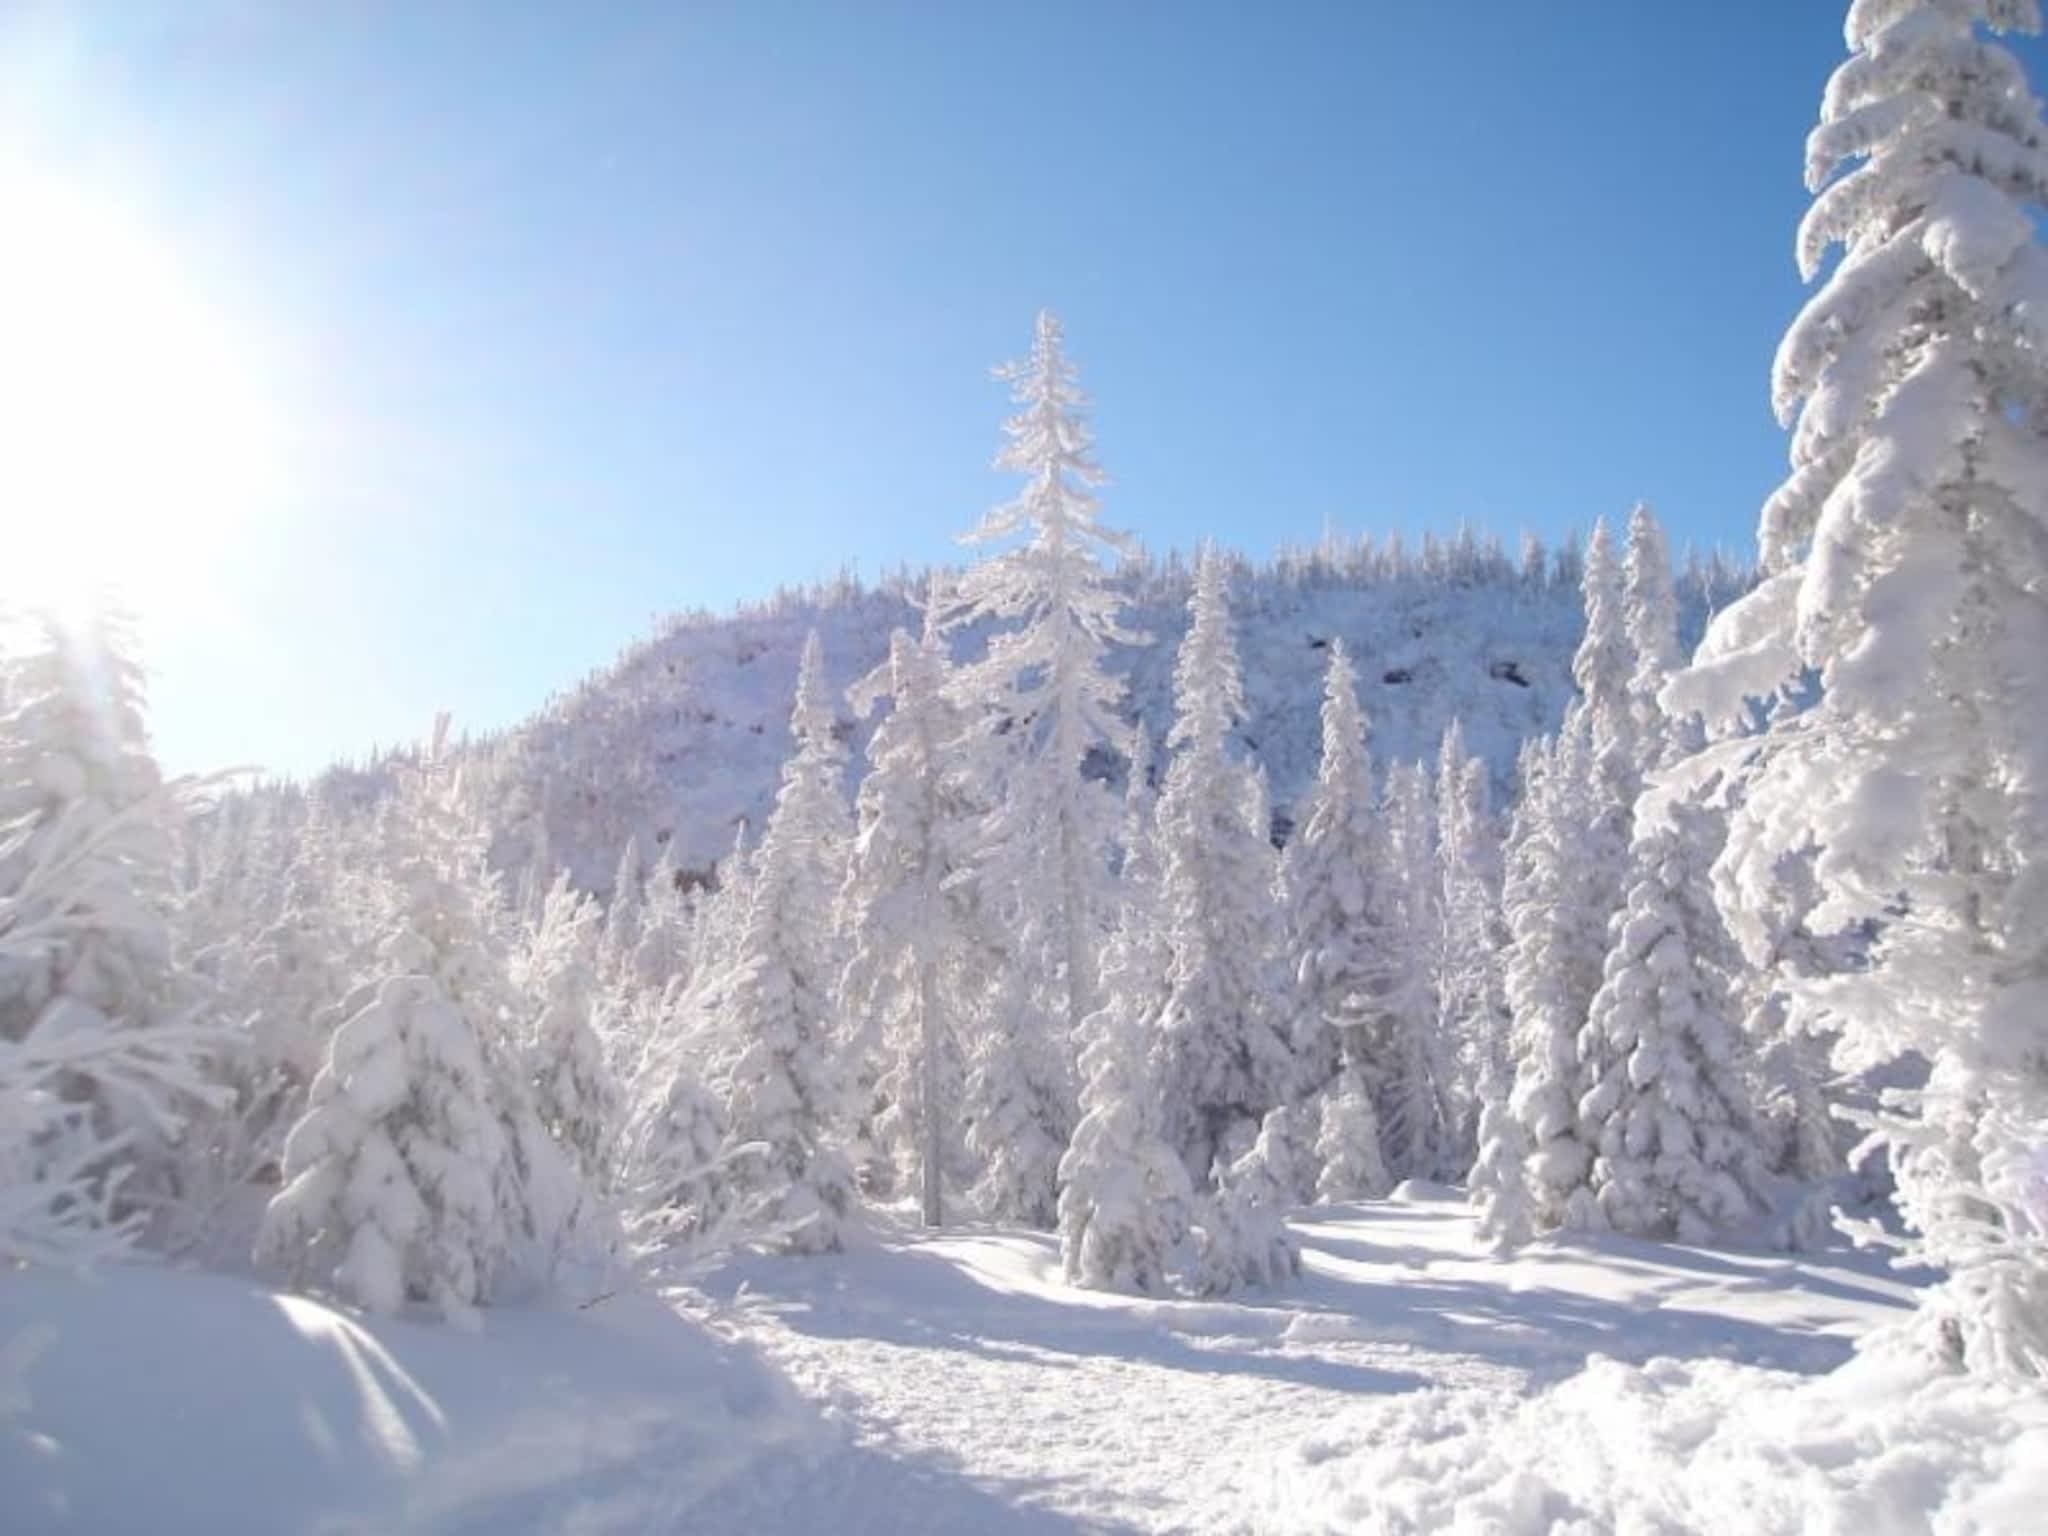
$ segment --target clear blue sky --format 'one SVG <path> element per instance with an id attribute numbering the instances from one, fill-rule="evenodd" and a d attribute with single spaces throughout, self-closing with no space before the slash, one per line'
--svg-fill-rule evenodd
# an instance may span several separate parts
<path id="1" fill-rule="evenodd" d="M 980 3 L 225 4 L 124 1 L 32 11 L 27 26 L 45 63 L 28 124 L 38 156 L 120 185 L 198 279 L 262 339 L 291 446 L 278 494 L 211 554 L 209 612 L 158 637 L 157 737 L 176 768 L 249 760 L 292 772 L 423 730 L 436 707 L 479 729 L 513 721 L 677 607 L 721 606 L 838 569 L 952 558 L 952 538 L 1008 488 L 987 468 L 1004 402 L 986 370 L 1022 349 L 1037 306 L 1059 310 L 1097 408 L 1108 517 L 1160 548 L 1211 535 L 1256 552 L 1339 528 L 1532 527 L 1548 535 L 1650 498 L 1682 540 L 1744 547 L 1785 452 L 1766 400 L 1771 350 L 1802 297 L 1791 255 L 1804 137 L 1841 46 L 1842 0 L 1410 4 Z"/>

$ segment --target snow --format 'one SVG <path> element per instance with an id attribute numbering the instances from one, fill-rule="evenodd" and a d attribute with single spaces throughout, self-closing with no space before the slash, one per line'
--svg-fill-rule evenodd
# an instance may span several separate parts
<path id="1" fill-rule="evenodd" d="M 1955 1379 L 1930 1384 L 1895 1362 L 1862 1359 L 1839 1373 L 1810 1381 L 1733 1362 L 1658 1359 L 1639 1369 L 1602 1357 L 1556 1388 L 1526 1400 L 1442 1390 L 1346 1411 L 1307 1439 L 1276 1471 L 1270 1504 L 1251 1520 L 1271 1530 L 1641 1531 L 1766 1533 L 1959 1531 L 2016 1532 L 2036 1527 L 2048 1502 L 2048 1401 L 2025 1389 L 1989 1390 Z"/>
<path id="2" fill-rule="evenodd" d="M 1306 1270 L 1295 1284 L 1216 1302 L 1141 1299 L 1063 1286 L 1055 1237 L 995 1229 L 924 1239 L 902 1236 L 808 1264 L 740 1254 L 719 1263 L 703 1289 L 810 1396 L 834 1406 L 860 1443 L 903 1456 L 955 1458 L 962 1474 L 1011 1502 L 1058 1514 L 1088 1529 L 1146 1531 L 1431 1528 L 1373 1504 L 1372 1476 L 1357 1458 L 1379 1441 L 1345 1427 L 1386 1420 L 1428 1454 L 1432 1434 L 1496 1422 L 1557 1395 L 1601 1400 L 1582 1385 L 1587 1370 L 1636 1378 L 1622 1363 L 1705 1355 L 1708 1383 L 1738 1380 L 1782 1392 L 1849 1359 L 1853 1338 L 1904 1309 L 1912 1290 L 1853 1252 L 1799 1257 L 1718 1252 L 1610 1238 L 1536 1242 L 1505 1263 L 1484 1256 L 1460 1192 L 1412 1183 L 1393 1201 L 1315 1208 L 1296 1217 Z M 1678 1364 L 1652 1366 L 1638 1392 L 1669 1392 Z M 1538 1419 L 1523 1457 L 1540 1468 L 1545 1438 Z"/>
<path id="3" fill-rule="evenodd" d="M 2048 1498 L 2048 1395 L 1959 1376 L 1928 1379 L 1883 1353 L 1852 1357 L 1853 1340 L 1905 1313 L 1914 1289 L 1848 1248 L 1797 1257 L 1588 1237 L 1539 1241 L 1498 1262 L 1476 1240 L 1463 1192 L 1411 1181 L 1388 1200 L 1296 1212 L 1305 1270 L 1294 1283 L 1219 1300 L 1156 1300 L 1066 1286 L 1056 1236 L 993 1227 L 925 1237 L 903 1228 L 822 1257 L 728 1254 L 668 1298 L 620 1293 L 580 1310 L 486 1309 L 480 1333 L 354 1315 L 234 1277 L 112 1265 L 85 1279 L 37 1268 L 0 1276 L 0 1360 L 30 1360 L 0 1394 L 0 1528 L 10 1532 L 650 1531 L 726 1532 L 1419 1530 L 2020 1531 Z"/>
<path id="4" fill-rule="evenodd" d="M 944 1459 L 889 1456 L 866 1449 L 800 1396 L 749 1347 L 650 1297 L 620 1295 L 578 1312 L 488 1310 L 481 1334 L 411 1321 L 367 1320 L 241 1279 L 143 1267 L 104 1267 L 87 1281 L 56 1270 L 0 1275 L 0 1529 L 11 1535 L 283 1536 L 292 1533 L 571 1531 L 590 1536 L 676 1530 L 713 1535 L 787 1531 L 1031 1531 L 1058 1528 L 954 1476 Z M 5 1374 L 17 1357 L 30 1360 L 22 1385 Z"/>
<path id="5" fill-rule="evenodd" d="M 243 1532 L 580 1528 L 630 1531 L 712 1496 L 724 1502 L 760 1459 L 802 1453 L 818 1441 L 818 1425 L 759 1362 L 648 1298 L 620 1298 L 577 1313 L 490 1310 L 479 1334 L 414 1322 L 364 1319 L 262 1285 L 218 1275 L 108 1265 L 86 1279 L 35 1269 L 0 1277 L 0 1340 L 47 1329 L 49 1343 L 27 1372 L 28 1411 L 0 1423 L 0 1526 L 16 1536 L 43 1531 Z"/>

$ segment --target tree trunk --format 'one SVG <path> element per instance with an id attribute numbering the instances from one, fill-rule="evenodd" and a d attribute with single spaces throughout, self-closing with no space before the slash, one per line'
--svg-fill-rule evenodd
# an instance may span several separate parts
<path id="1" fill-rule="evenodd" d="M 921 1174 L 923 1222 L 928 1229 L 943 1226 L 942 1191 L 942 1152 L 941 1055 L 934 965 L 928 961 L 920 967 L 921 1096 L 923 1101 Z"/>

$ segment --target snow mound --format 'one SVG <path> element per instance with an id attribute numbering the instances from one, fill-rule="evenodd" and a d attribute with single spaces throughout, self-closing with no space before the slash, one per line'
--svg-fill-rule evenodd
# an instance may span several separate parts
<path id="1" fill-rule="evenodd" d="M 2048 1395 L 1956 1376 L 1929 1377 L 1925 1365 L 1869 1354 L 1826 1376 L 1807 1377 L 1726 1362 L 1656 1359 L 1638 1368 L 1598 1357 L 1581 1373 L 1528 1399 L 1471 1391 L 1432 1391 L 1355 1407 L 1307 1438 L 1276 1471 L 1269 1508 L 1253 1524 L 1273 1531 L 1700 1532 L 1768 1536 L 1772 1533 L 2013 1532 L 2038 1528 L 2048 1505 Z"/>
<path id="2" fill-rule="evenodd" d="M 40 1344 L 0 1424 L 0 1529 L 17 1536 L 40 1532 L 281 1532 L 706 1529 L 700 1510 L 743 1508 L 765 1464 L 794 1467 L 833 1449 L 813 1413 L 757 1358 L 648 1297 L 619 1297 L 582 1312 L 488 1311 L 479 1334 L 398 1321 L 364 1321 L 314 1301 L 217 1275 L 115 1267 L 85 1279 L 38 1269 L 0 1276 L 0 1340 Z"/>

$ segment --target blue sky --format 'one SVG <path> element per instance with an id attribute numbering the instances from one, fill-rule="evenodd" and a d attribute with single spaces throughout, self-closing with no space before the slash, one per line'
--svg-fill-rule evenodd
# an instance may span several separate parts
<path id="1" fill-rule="evenodd" d="M 1108 518 L 1160 548 L 1209 536 L 1258 552 L 1339 528 L 1567 528 L 1651 499 L 1681 539 L 1744 547 L 1785 452 L 1766 400 L 1770 353 L 1802 297 L 1791 255 L 1804 137 L 1841 46 L 1842 0 L 1316 5 L 855 3 L 286 5 L 128 2 L 30 11 L 34 87 L 9 112 L 37 157 L 124 200 L 254 347 L 284 448 L 260 508 L 208 533 L 204 608 L 152 619 L 159 747 L 178 769 L 249 760 L 290 772 L 422 731 L 437 707 L 476 729 L 511 722 L 645 631 L 653 614 L 763 595 L 781 583 L 953 557 L 952 539 L 1007 488 L 988 468 L 1004 403 L 987 370 L 1023 348 L 1037 306 L 1059 310 L 1097 409 Z"/>

